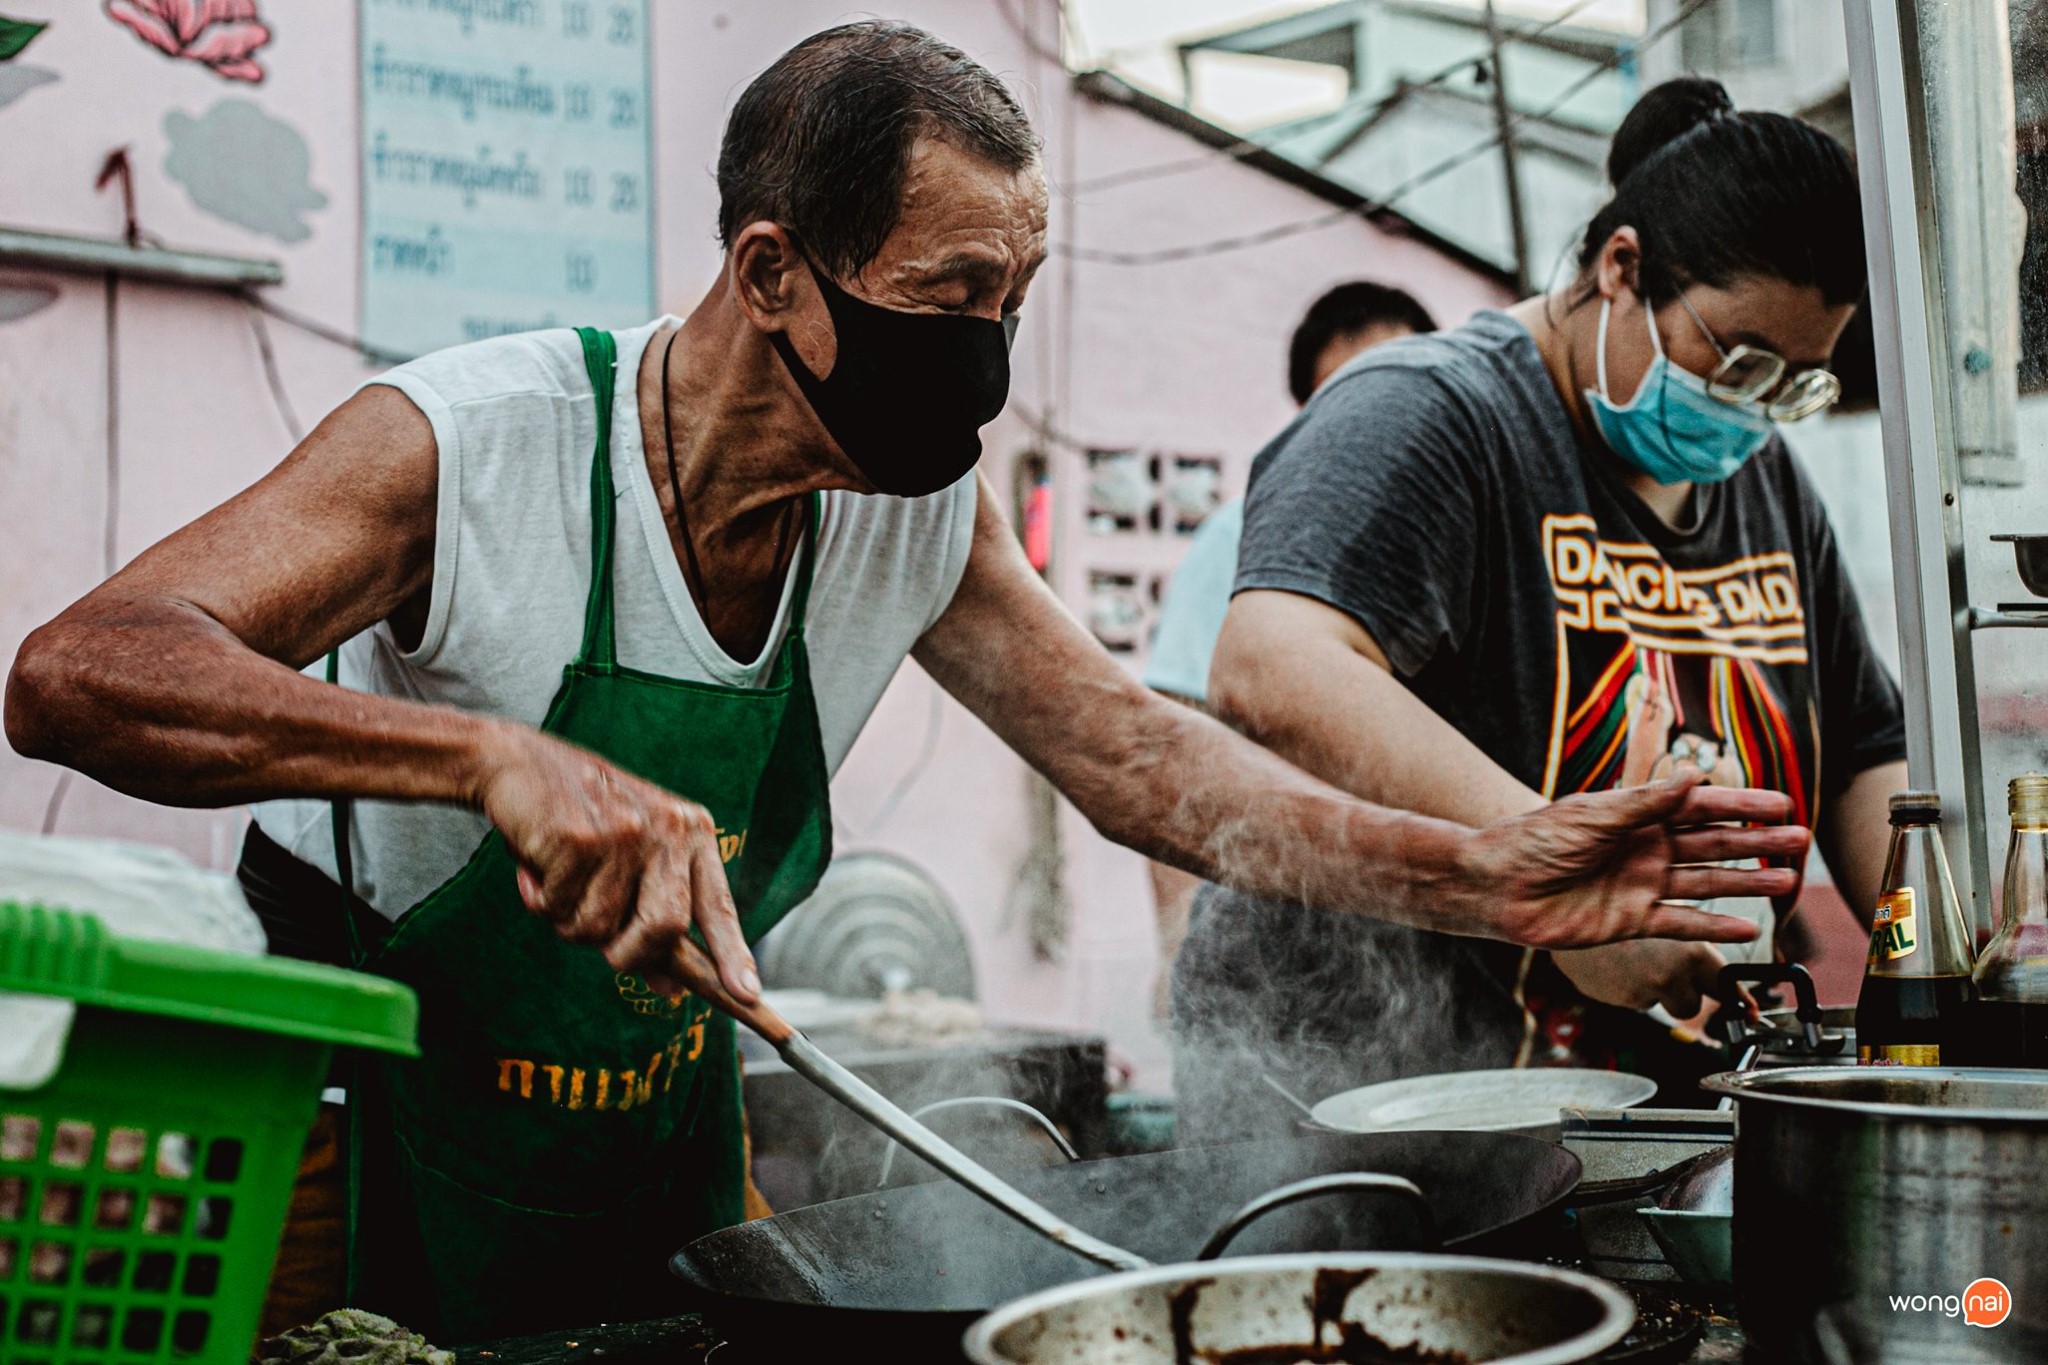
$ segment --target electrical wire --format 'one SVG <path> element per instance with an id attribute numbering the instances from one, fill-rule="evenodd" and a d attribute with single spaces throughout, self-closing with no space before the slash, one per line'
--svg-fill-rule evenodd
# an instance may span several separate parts
<path id="1" fill-rule="evenodd" d="M 1081 247 L 1055 242 L 1053 250 L 1076 261 L 1119 266 L 1148 266 L 1220 255 L 1319 230 L 1352 217 L 1368 217 L 1389 210 L 1409 194 L 1494 149 L 1523 124 L 1548 118 L 1604 73 L 1633 60 L 1711 1 L 1690 0 L 1673 18 L 1644 36 L 1642 41 L 1619 50 L 1565 87 L 1562 93 L 1544 108 L 1516 115 L 1487 138 L 1420 171 L 1383 196 L 1356 205 L 1281 224 L 1261 230 L 1172 247 L 1141 251 Z"/>
<path id="2" fill-rule="evenodd" d="M 1271 148 L 1270 144 L 1253 136 L 1193 156 L 1107 174 L 1068 185 L 1070 194 L 1088 193 L 1201 169 L 1228 160 L 1237 160 Z M 1372 119 L 1395 104 L 1420 91 L 1430 89 L 1465 71 L 1481 69 L 1490 64 L 1494 52 L 1490 44 L 1486 49 L 1442 67 L 1416 81 L 1403 81 L 1397 90 L 1356 110 L 1366 119 Z M 1549 31 L 1563 25 L 1600 0 L 1579 0 L 1550 19 L 1525 31 L 1504 34 L 1503 48 L 1510 43 L 1535 41 Z"/>
<path id="3" fill-rule="evenodd" d="M 1321 230 L 1354 217 L 1367 217 L 1388 207 L 1389 200 L 1330 210 L 1313 218 L 1291 221 L 1260 230 L 1173 247 L 1142 251 L 1055 245 L 1054 250 L 1077 262 L 1129 267 L 1156 265 L 1226 254 Z"/>
<path id="4" fill-rule="evenodd" d="M 1104 450 L 1119 449 L 1118 445 L 1085 441 L 1061 429 L 1050 414 L 1032 409 L 1020 400 L 1013 400 L 1006 409 L 1006 413 L 1017 417 L 1037 437 L 1048 444 L 1066 449 L 1073 453 L 1088 454 Z"/>
<path id="5" fill-rule="evenodd" d="M 388 365 L 405 364 L 418 357 L 383 349 L 363 339 L 276 304 L 250 288 L 240 293 L 255 309 L 291 327 L 329 342 L 355 351 L 367 360 Z"/>
<path id="6" fill-rule="evenodd" d="M 283 383 L 267 323 L 263 311 L 252 298 L 244 295 L 248 319 L 255 336 L 268 388 L 279 415 L 295 445 L 304 439 L 305 430 L 296 413 Z"/>
<path id="7" fill-rule="evenodd" d="M 930 685 L 930 701 L 925 733 L 918 753 L 879 804 L 875 814 L 852 837 L 853 841 L 866 840 L 879 832 L 896 812 L 904 799 L 925 775 L 938 753 L 945 712 L 946 693 L 934 683 Z"/>

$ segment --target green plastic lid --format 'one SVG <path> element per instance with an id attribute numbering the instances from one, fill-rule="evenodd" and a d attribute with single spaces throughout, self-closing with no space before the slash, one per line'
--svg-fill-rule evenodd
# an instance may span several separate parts
<path id="1" fill-rule="evenodd" d="M 92 914 L 0 901 L 0 991 L 66 997 L 82 1004 L 242 1028 L 416 1057 L 418 1003 L 412 989 L 388 979 L 290 959 L 246 956 L 181 945 L 115 937 Z"/>

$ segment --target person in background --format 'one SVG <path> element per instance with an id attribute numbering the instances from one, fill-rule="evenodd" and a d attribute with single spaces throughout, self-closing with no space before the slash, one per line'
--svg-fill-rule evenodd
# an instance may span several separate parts
<path id="1" fill-rule="evenodd" d="M 1782 114 L 1736 111 L 1718 82 L 1683 78 L 1647 92 L 1616 133 L 1608 166 L 1614 193 L 1582 238 L 1575 277 L 1557 291 L 1352 361 L 1254 463 L 1235 591 L 1210 674 L 1211 711 L 1346 791 L 1482 827 L 1569 796 L 1687 773 L 1789 796 L 1851 906 L 1872 904 L 1886 851 L 1886 795 L 1906 784 L 1901 695 L 1874 653 L 1825 509 L 1780 436 L 1779 424 L 1826 411 L 1840 391 L 1828 361 L 1866 286 L 1859 193 L 1849 153 L 1825 132 Z M 1697 1075 L 1725 1064 L 1721 1053 L 1670 1027 L 1697 1013 L 1724 960 L 1713 945 L 1672 942 L 1532 953 L 1438 935 L 1284 913 L 1281 902 L 1208 889 L 1198 898 L 1173 981 L 1175 1076 L 1187 1133 L 1202 1141 L 1289 1122 L 1259 1078 L 1269 1076 L 1309 1098 L 1393 1076 L 1489 1066 L 1580 1064 L 1646 1071 L 1664 1083 L 1663 1103 L 1697 1103 Z"/>
<path id="2" fill-rule="evenodd" d="M 1164 595 L 1143 679 L 1147 687 L 1178 701 L 1201 708 L 1206 704 L 1210 662 L 1231 596 L 1243 523 L 1243 499 L 1237 497 L 1215 508 L 1196 531 Z M 1305 405 L 1314 392 L 1353 357 L 1385 342 L 1438 330 L 1434 319 L 1419 301 L 1402 289 L 1360 279 L 1336 285 L 1317 297 L 1296 327 L 1289 342 L 1287 383 L 1297 407 Z M 1168 864 L 1153 861 L 1150 865 L 1162 966 L 1155 992 L 1155 1013 L 1164 1015 L 1171 963 L 1184 935 L 1199 877 Z"/>

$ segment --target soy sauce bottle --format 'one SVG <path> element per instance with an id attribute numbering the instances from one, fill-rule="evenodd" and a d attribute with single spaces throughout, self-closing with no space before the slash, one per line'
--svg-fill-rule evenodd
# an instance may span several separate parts
<path id="1" fill-rule="evenodd" d="M 1974 975 L 1980 1001 L 1976 1008 L 1978 1063 L 1993 1066 L 2048 1068 L 2048 775 L 2029 774 L 2011 780 L 2007 797 L 2012 829 L 2006 865 L 2001 925 L 1979 959 Z"/>
<path id="2" fill-rule="evenodd" d="M 1889 803 L 1890 846 L 1873 921 L 1866 973 L 1857 1006 L 1856 1025 L 1859 1061 L 1875 1065 L 1952 1065 L 1973 1063 L 1976 995 L 1971 944 L 1939 833 L 1940 799 L 1934 792 L 1895 793 Z"/>

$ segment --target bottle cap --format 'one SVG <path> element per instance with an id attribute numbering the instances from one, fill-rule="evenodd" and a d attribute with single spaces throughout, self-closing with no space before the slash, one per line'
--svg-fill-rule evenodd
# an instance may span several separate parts
<path id="1" fill-rule="evenodd" d="M 1938 793 L 1930 791 L 1904 791 L 1892 795 L 1889 799 L 1890 822 L 1893 826 L 1930 823 L 1940 820 L 1941 800 Z"/>
<path id="2" fill-rule="evenodd" d="M 2030 773 L 2012 779 L 2009 785 L 2008 804 L 2010 817 L 2016 825 L 2048 826 L 2048 775 Z"/>

